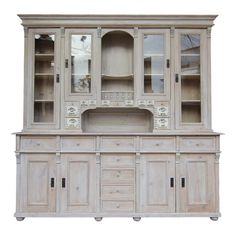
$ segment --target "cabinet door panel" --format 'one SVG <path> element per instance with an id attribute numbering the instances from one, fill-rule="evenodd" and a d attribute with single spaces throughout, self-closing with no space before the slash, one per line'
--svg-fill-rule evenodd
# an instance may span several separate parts
<path id="1" fill-rule="evenodd" d="M 144 212 L 175 212 L 175 194 L 174 181 L 171 185 L 171 178 L 175 178 L 175 159 L 174 155 L 158 154 L 145 154 L 141 159 L 141 200 L 142 208 Z"/>
<path id="2" fill-rule="evenodd" d="M 95 158 L 93 155 L 85 154 L 78 154 L 80 155 L 73 154 L 69 154 L 62 157 L 62 168 L 61 177 L 65 179 L 65 184 L 61 187 L 62 193 L 62 211 L 67 212 L 90 212 L 94 210 L 94 206 L 95 198 L 94 196 L 95 192 Z"/>
<path id="3" fill-rule="evenodd" d="M 48 212 L 55 211 L 55 200 L 56 202 L 55 193 L 55 159 L 54 155 L 38 154 L 34 154 L 30 155 L 23 155 L 23 167 L 22 171 L 23 181 L 23 211 L 32 212 Z M 51 180 L 53 177 L 54 181 L 54 186 L 51 185 Z"/>
<path id="4" fill-rule="evenodd" d="M 181 156 L 180 179 L 180 201 L 181 211 L 186 212 L 209 212 L 214 211 L 215 207 L 215 197 L 214 164 L 214 155 L 198 154 L 186 154 Z"/>

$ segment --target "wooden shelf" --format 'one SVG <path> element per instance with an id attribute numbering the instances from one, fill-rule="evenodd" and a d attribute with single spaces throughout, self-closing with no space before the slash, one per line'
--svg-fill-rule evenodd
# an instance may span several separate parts
<path id="1" fill-rule="evenodd" d="M 108 75 L 102 74 L 102 79 L 105 80 L 132 80 L 133 78 L 133 74 L 125 75 Z"/>
<path id="2" fill-rule="evenodd" d="M 54 57 L 54 53 L 35 53 L 35 56 L 38 57 Z"/>
<path id="3" fill-rule="evenodd" d="M 200 105 L 201 101 L 202 100 L 182 100 L 181 103 L 185 105 Z"/>
<path id="4" fill-rule="evenodd" d="M 190 79 L 188 80 L 195 79 L 200 79 L 200 76 L 202 75 L 198 74 L 181 74 L 181 79 L 187 79 L 185 80 Z"/>
<path id="5" fill-rule="evenodd" d="M 38 99 L 34 100 L 34 102 L 54 102 L 54 100 L 48 99 Z"/>
<path id="6" fill-rule="evenodd" d="M 164 57 L 164 54 L 144 54 L 144 58 L 151 57 Z"/>
<path id="7" fill-rule="evenodd" d="M 35 76 L 54 76 L 54 73 L 35 73 Z"/>
<path id="8" fill-rule="evenodd" d="M 181 54 L 181 56 L 198 56 L 199 58 L 200 54 Z"/>

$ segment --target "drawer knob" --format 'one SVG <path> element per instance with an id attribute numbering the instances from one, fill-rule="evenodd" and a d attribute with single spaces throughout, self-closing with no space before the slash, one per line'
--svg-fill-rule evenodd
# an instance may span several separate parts
<path id="1" fill-rule="evenodd" d="M 120 158 L 117 158 L 116 161 L 119 162 L 120 160 Z"/>
<path id="2" fill-rule="evenodd" d="M 195 145 L 199 147 L 201 145 L 198 143 Z"/>
<path id="3" fill-rule="evenodd" d="M 156 142 L 156 146 L 159 146 L 161 144 L 157 143 Z"/>
<path id="4" fill-rule="evenodd" d="M 116 143 L 117 146 L 121 145 L 119 144 L 121 143 Z"/>
<path id="5" fill-rule="evenodd" d="M 38 146 L 42 145 L 40 143 L 36 143 L 37 147 Z"/>
<path id="6" fill-rule="evenodd" d="M 116 190 L 116 193 L 120 193 L 120 191 L 118 190 Z"/>
<path id="7" fill-rule="evenodd" d="M 117 203 L 116 208 L 120 208 L 120 204 L 118 204 Z"/>
<path id="8" fill-rule="evenodd" d="M 77 143 L 76 146 L 80 146 L 80 143 Z"/>
<path id="9" fill-rule="evenodd" d="M 120 176 L 120 174 L 117 174 L 116 177 L 119 178 Z"/>

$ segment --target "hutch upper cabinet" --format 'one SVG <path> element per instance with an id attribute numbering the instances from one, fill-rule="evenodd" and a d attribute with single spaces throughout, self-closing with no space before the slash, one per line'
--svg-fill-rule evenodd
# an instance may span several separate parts
<path id="1" fill-rule="evenodd" d="M 91 216 L 98 220 L 106 216 L 129 216 L 138 221 L 143 216 L 207 216 L 214 220 L 220 216 L 219 209 L 219 133 L 212 132 L 211 123 L 211 80 L 210 61 L 211 27 L 216 16 L 210 15 L 25 15 L 20 15 L 25 34 L 24 103 L 24 126 L 22 132 L 16 133 L 17 183 L 17 200 L 15 217 L 19 220 L 32 216 Z"/>

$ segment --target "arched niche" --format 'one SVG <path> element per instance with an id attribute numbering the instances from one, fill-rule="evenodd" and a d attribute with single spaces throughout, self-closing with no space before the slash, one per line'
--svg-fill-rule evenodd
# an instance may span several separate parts
<path id="1" fill-rule="evenodd" d="M 128 33 L 123 31 L 115 30 L 117 31 L 112 31 L 105 34 L 102 38 L 102 91 L 116 91 L 120 92 L 133 91 L 133 56 L 134 40 L 132 36 Z"/>

